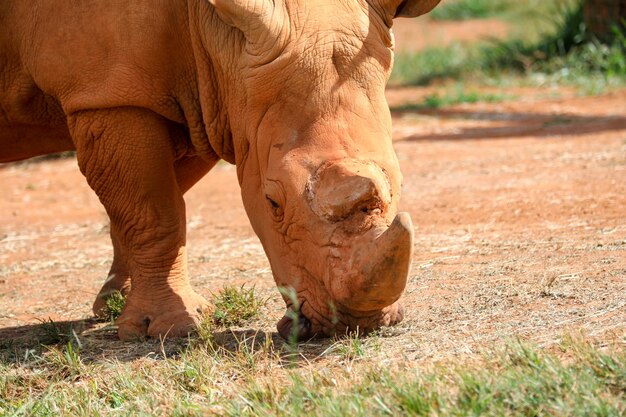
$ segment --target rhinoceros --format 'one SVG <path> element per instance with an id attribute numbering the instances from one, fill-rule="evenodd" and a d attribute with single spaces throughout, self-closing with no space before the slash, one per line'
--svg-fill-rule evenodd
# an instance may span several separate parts
<path id="1" fill-rule="evenodd" d="M 397 212 L 402 178 L 391 142 L 391 116 L 383 91 L 393 64 L 394 39 L 391 29 L 394 17 L 415 17 L 431 10 L 440 0 L 4 0 L 0 6 L 0 162 L 9 162 L 58 151 L 75 150 L 78 166 L 110 216 L 114 259 L 109 275 L 94 304 L 94 313 L 101 314 L 105 301 L 116 289 L 127 295 L 126 304 L 117 322 L 120 339 L 186 335 L 196 326 L 208 302 L 191 288 L 187 273 L 185 204 L 182 196 L 221 159 L 236 165 L 245 211 L 267 254 L 277 286 L 282 287 L 287 312 L 277 325 L 280 335 L 302 339 L 357 329 L 367 331 L 399 322 L 404 315 L 398 301 L 405 288 L 411 260 L 413 231 L 409 214 Z"/>

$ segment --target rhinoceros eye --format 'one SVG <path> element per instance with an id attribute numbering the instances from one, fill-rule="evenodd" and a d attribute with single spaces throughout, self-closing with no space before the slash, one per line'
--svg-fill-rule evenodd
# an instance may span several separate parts
<path id="1" fill-rule="evenodd" d="M 266 196 L 267 199 L 273 209 L 278 209 L 280 208 L 279 204 L 268 196 Z"/>
<path id="2" fill-rule="evenodd" d="M 266 198 L 270 206 L 272 213 L 276 220 L 278 220 L 282 219 L 284 213 L 282 207 L 273 199 L 270 196 L 266 195 Z"/>

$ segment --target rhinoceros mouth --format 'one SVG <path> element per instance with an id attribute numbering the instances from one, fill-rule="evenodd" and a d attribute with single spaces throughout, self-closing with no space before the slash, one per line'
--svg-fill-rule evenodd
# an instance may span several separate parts
<path id="1" fill-rule="evenodd" d="M 359 311 L 353 311 L 340 306 L 329 308 L 326 314 L 322 313 L 310 302 L 302 298 L 298 303 L 301 308 L 295 309 L 293 303 L 288 304 L 286 313 L 277 325 L 278 332 L 284 339 L 302 341 L 320 337 L 327 337 L 355 332 L 364 335 L 383 326 L 393 325 L 402 321 L 404 314 L 402 306 L 398 303 L 379 310 L 365 312 Z"/>
<path id="2" fill-rule="evenodd" d="M 277 324 L 277 330 L 283 339 L 290 340 L 294 339 L 298 341 L 305 340 L 315 337 L 317 333 L 313 331 L 311 321 L 301 313 L 293 310 L 289 310 Z"/>
<path id="3" fill-rule="evenodd" d="M 295 339 L 299 341 L 305 340 L 321 336 L 325 334 L 325 330 L 333 326 L 332 320 L 326 319 L 325 315 L 317 311 L 307 299 L 299 297 L 296 305 L 292 301 L 288 302 L 286 312 L 282 319 L 277 324 L 277 328 L 280 334 L 284 339 L 289 340 Z"/>

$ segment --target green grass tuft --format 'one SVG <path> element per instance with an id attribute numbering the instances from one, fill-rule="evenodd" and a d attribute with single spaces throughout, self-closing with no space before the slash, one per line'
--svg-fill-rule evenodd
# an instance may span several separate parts
<path id="1" fill-rule="evenodd" d="M 366 338 L 358 331 L 340 336 L 335 336 L 333 343 L 327 348 L 321 356 L 338 355 L 343 359 L 349 362 L 365 359 L 372 353 L 378 353 L 380 349 L 379 333 L 377 332 L 370 333 Z"/>
<path id="2" fill-rule="evenodd" d="M 201 319 L 197 331 L 197 338 L 195 344 L 203 347 L 208 350 L 215 350 L 216 346 L 215 339 L 215 326 L 213 316 L 212 314 L 205 314 Z"/>
<path id="3" fill-rule="evenodd" d="M 47 320 L 40 320 L 40 325 L 39 329 L 38 342 L 43 345 L 51 345 L 66 344 L 72 340 L 72 329 L 71 324 L 55 322 L 50 318 Z"/>
<path id="4" fill-rule="evenodd" d="M 126 300 L 125 296 L 119 291 L 115 291 L 106 299 L 105 318 L 113 322 L 122 314 L 122 313 Z"/>
<path id="5" fill-rule="evenodd" d="M 225 286 L 214 298 L 214 311 L 212 316 L 215 324 L 219 326 L 239 326 L 258 316 L 261 308 L 266 302 L 260 299 L 255 293 L 254 287 L 247 289 L 242 286 L 240 287 Z"/>
<path id="6" fill-rule="evenodd" d="M 65 379 L 70 378 L 72 379 L 77 378 L 84 374 L 85 368 L 80 355 L 80 346 L 78 343 L 70 341 L 61 349 L 54 347 L 49 348 L 44 363 L 53 370 L 56 375 Z"/>

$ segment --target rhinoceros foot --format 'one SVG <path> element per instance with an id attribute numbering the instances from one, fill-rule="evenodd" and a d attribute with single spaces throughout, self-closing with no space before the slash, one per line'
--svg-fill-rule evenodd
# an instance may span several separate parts
<path id="1" fill-rule="evenodd" d="M 119 273 L 111 273 L 100 290 L 93 304 L 92 309 L 93 313 L 97 317 L 103 318 L 107 316 L 107 307 L 106 303 L 109 297 L 116 292 L 120 292 L 125 297 L 129 294 L 131 286 L 131 280 L 129 274 Z"/>
<path id="2" fill-rule="evenodd" d="M 207 300 L 190 289 L 168 294 L 167 297 L 156 297 L 147 299 L 138 295 L 131 290 L 128 297 L 124 310 L 116 322 L 118 326 L 118 335 L 121 340 L 141 340 L 148 338 L 184 337 L 196 330 L 203 312 L 207 310 L 209 305 Z"/>

